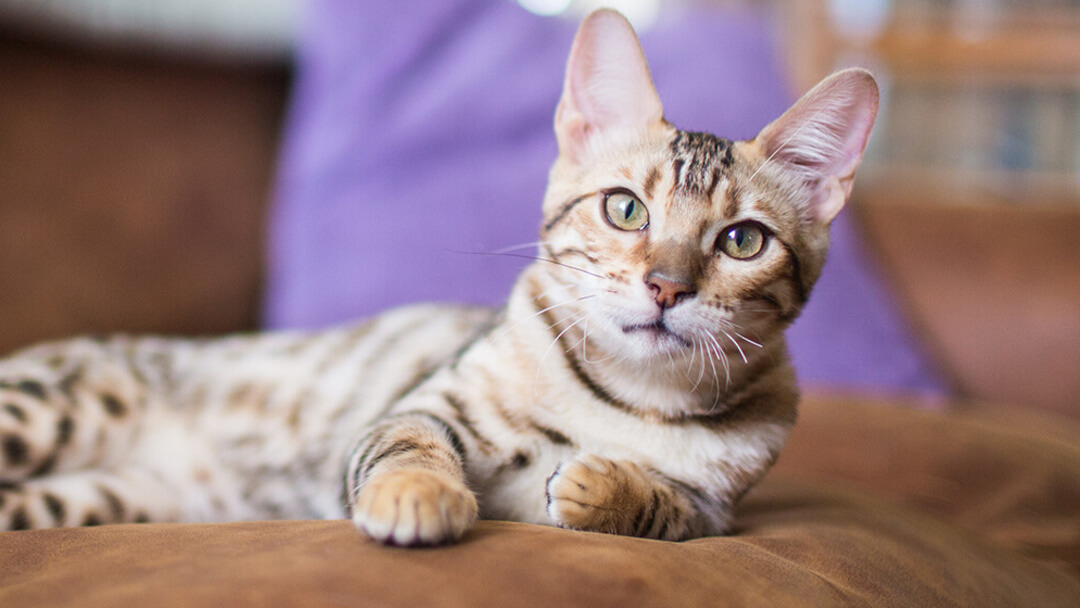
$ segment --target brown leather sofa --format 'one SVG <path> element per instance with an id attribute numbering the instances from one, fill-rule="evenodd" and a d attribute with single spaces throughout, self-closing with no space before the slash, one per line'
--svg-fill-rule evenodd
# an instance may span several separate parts
<path id="1" fill-rule="evenodd" d="M 954 385 L 955 397 L 938 412 L 893 396 L 809 395 L 802 408 L 800 422 L 772 474 L 743 501 L 732 536 L 668 543 L 501 522 L 482 522 L 456 546 L 416 551 L 379 547 L 359 537 L 347 522 L 263 522 L 203 525 L 144 525 L 0 533 L 0 607 L 40 606 L 969 606 L 1080 606 L 1080 298 L 1080 207 L 933 206 L 876 198 L 859 205 L 860 220 L 908 313 Z M 196 64 L 159 57 L 77 53 L 61 45 L 0 36 L 0 316 L 0 349 L 73 333 L 123 330 L 189 334 L 249 330 L 257 323 L 265 203 L 288 75 L 282 68 Z"/>

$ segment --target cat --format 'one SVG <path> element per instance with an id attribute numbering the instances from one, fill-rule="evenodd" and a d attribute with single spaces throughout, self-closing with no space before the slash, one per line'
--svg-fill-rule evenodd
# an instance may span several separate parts
<path id="1" fill-rule="evenodd" d="M 18 529 L 115 523 L 350 517 L 357 529 L 378 542 L 423 547 L 459 540 L 479 516 L 675 541 L 729 532 L 735 503 L 772 465 L 796 419 L 798 392 L 782 334 L 803 307 L 825 261 L 829 225 L 848 197 L 878 106 L 877 85 L 865 69 L 840 71 L 820 83 L 751 141 L 730 141 L 705 133 L 681 131 L 666 121 L 639 43 L 629 23 L 615 11 L 601 9 L 585 18 L 573 43 L 555 119 L 558 154 L 550 173 L 536 260 L 523 270 L 502 310 L 430 304 L 401 308 L 356 325 L 313 332 L 282 332 L 202 339 L 113 336 L 80 338 L 31 347 L 0 362 L 0 528 Z"/>

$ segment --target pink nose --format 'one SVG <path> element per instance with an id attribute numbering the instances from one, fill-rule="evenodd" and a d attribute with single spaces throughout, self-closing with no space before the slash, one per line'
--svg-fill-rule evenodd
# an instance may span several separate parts
<path id="1" fill-rule="evenodd" d="M 662 308 L 668 308 L 675 305 L 681 298 L 690 296 L 694 293 L 691 285 L 685 282 L 676 280 L 672 280 L 655 272 L 650 272 L 644 279 L 654 294 L 657 304 Z"/>

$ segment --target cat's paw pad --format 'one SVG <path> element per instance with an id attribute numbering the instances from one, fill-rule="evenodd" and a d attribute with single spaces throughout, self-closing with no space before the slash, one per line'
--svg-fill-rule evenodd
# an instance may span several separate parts
<path id="1" fill-rule="evenodd" d="M 547 511 L 553 521 L 561 527 L 619 534 L 632 534 L 636 518 L 642 507 L 642 502 L 649 494 L 648 480 L 641 468 L 629 461 L 614 461 L 586 453 L 560 465 L 547 483 Z"/>
<path id="2" fill-rule="evenodd" d="M 365 483 L 354 505 L 352 521 L 359 530 L 375 540 L 388 544 L 402 546 L 429 546 L 453 541 L 460 538 L 477 517 L 478 508 L 475 496 L 462 482 L 446 474 L 424 469 L 409 469 L 383 473 L 373 477 Z"/>

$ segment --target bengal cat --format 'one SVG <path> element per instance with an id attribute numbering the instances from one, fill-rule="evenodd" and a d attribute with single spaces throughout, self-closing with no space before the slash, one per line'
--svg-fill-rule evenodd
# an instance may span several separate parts
<path id="1" fill-rule="evenodd" d="M 283 332 L 202 340 L 120 336 L 77 339 L 28 348 L 0 364 L 0 528 L 19 529 L 116 523 L 350 517 L 361 532 L 385 544 L 430 545 L 459 539 L 479 516 L 668 540 L 726 533 L 736 501 L 770 468 L 795 421 L 798 393 L 782 334 L 803 306 L 824 264 L 830 223 L 847 198 L 877 110 L 877 86 L 866 70 L 844 70 L 824 80 L 751 141 L 731 141 L 705 133 L 681 131 L 666 121 L 637 38 L 624 17 L 603 9 L 585 19 L 573 44 L 554 125 L 560 151 L 550 173 L 536 260 L 523 271 L 502 310 L 429 304 L 390 311 L 362 324 L 315 332 Z"/>

